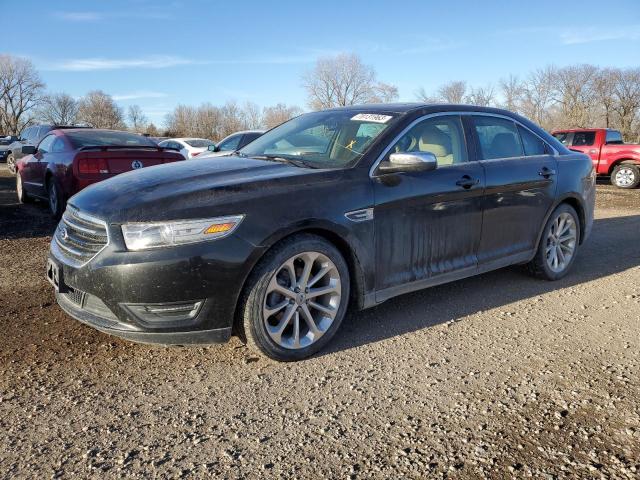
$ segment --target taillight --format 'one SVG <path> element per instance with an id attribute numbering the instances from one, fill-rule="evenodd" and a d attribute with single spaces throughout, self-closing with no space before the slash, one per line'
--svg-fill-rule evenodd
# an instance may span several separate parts
<path id="1" fill-rule="evenodd" d="M 106 159 L 102 158 L 84 158 L 79 160 L 78 167 L 80 174 L 102 174 L 109 173 L 108 165 Z"/>
<path id="2" fill-rule="evenodd" d="M 202 152 L 195 152 L 190 155 L 193 157 L 194 157 L 200 154 Z"/>

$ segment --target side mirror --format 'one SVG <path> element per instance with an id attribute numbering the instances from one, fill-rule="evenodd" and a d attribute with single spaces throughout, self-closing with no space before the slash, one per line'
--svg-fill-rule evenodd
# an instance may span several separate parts
<path id="1" fill-rule="evenodd" d="M 217 146 L 214 144 L 212 144 L 207 147 L 208 152 L 209 151 L 212 152 L 216 152 L 217 150 Z"/>
<path id="2" fill-rule="evenodd" d="M 30 145 L 25 145 L 21 147 L 21 151 L 23 155 L 35 154 L 37 150 L 38 149 L 34 146 Z"/>
<path id="3" fill-rule="evenodd" d="M 437 158 L 432 152 L 401 152 L 391 154 L 388 161 L 381 162 L 378 167 L 378 172 L 382 174 L 405 172 L 421 172 L 435 170 L 437 167 Z"/>

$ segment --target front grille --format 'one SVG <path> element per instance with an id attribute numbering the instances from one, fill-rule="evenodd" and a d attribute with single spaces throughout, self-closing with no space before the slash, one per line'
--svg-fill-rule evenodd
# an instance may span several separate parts
<path id="1" fill-rule="evenodd" d="M 106 223 L 100 220 L 85 214 L 70 206 L 68 206 L 54 234 L 54 241 L 57 246 L 61 255 L 73 266 L 81 266 L 85 264 L 101 251 L 108 243 L 108 236 Z"/>

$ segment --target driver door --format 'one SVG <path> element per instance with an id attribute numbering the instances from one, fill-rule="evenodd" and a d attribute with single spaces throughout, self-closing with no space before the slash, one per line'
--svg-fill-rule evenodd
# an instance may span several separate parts
<path id="1" fill-rule="evenodd" d="M 485 183 L 484 168 L 469 153 L 462 119 L 459 115 L 444 115 L 425 119 L 412 126 L 387 152 L 382 160 L 389 160 L 389 154 L 403 152 L 432 152 L 438 160 L 437 168 L 431 171 L 382 174 L 373 172 L 375 201 L 374 214 L 376 263 L 376 301 L 383 301 L 391 296 L 453 279 L 477 268 L 477 251 L 481 236 L 483 195 Z"/>

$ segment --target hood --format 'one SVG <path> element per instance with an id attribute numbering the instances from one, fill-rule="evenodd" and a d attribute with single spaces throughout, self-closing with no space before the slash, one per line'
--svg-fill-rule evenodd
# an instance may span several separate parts
<path id="1" fill-rule="evenodd" d="M 68 202 L 82 211 L 111 222 L 132 221 L 151 221 L 231 214 L 229 203 L 233 200 L 253 201 L 264 196 L 269 190 L 320 180 L 311 178 L 327 170 L 308 169 L 282 163 L 234 156 L 217 158 L 206 158 L 160 165 L 127 172 L 88 187 L 72 197 Z"/>

